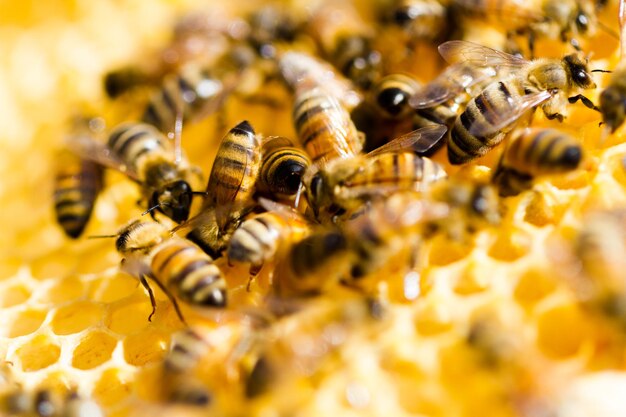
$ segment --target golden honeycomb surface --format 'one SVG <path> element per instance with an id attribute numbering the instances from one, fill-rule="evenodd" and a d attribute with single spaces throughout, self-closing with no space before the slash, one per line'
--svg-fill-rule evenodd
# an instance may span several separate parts
<path id="1" fill-rule="evenodd" d="M 120 258 L 110 239 L 67 239 L 55 223 L 52 200 L 55 153 L 62 145 L 68 118 L 84 108 L 115 122 L 133 108 L 108 105 L 101 90 L 101 77 L 107 70 L 137 59 L 143 53 L 164 43 L 175 16 L 199 5 L 191 0 L 62 0 L 13 2 L 0 0 L 0 259 L 0 359 L 6 360 L 25 389 L 45 387 L 64 392 L 71 388 L 95 399 L 109 416 L 189 415 L 276 416 L 316 416 L 326 414 L 345 416 L 626 416 L 626 345 L 623 332 L 584 309 L 560 275 L 559 267 L 550 256 L 555 240 L 571 238 L 581 226 L 586 212 L 626 207 L 626 172 L 621 161 L 626 152 L 622 130 L 602 141 L 596 112 L 574 105 L 564 126 L 535 115 L 535 125 L 564 128 L 581 140 L 588 155 L 583 168 L 565 176 L 538 181 L 532 190 L 506 200 L 507 214 L 501 227 L 481 232 L 471 247 L 439 236 L 428 242 L 421 253 L 426 267 L 387 289 L 391 302 L 381 320 L 373 322 L 357 309 L 350 311 L 351 291 L 343 289 L 318 297 L 301 310 L 273 326 L 272 331 L 286 353 L 280 357 L 285 367 L 304 367 L 298 375 L 286 372 L 277 388 L 252 400 L 245 400 L 232 352 L 249 325 L 237 306 L 254 307 L 263 291 L 246 292 L 247 270 L 232 267 L 227 277 L 233 303 L 228 313 L 206 317 L 182 306 L 189 323 L 204 327 L 214 349 L 198 366 L 196 375 L 215 397 L 205 410 L 165 404 L 162 365 L 175 332 L 183 328 L 165 295 L 157 291 L 157 312 L 151 323 L 147 319 L 151 308 L 145 292 L 135 279 L 119 271 Z M 85 235 L 111 234 L 128 221 L 141 215 L 136 187 L 118 173 L 107 173 L 107 181 Z M 294 137 L 289 105 L 279 110 L 241 102 L 228 103 L 225 110 L 228 123 L 247 118 L 259 133 Z M 184 146 L 192 161 L 208 173 L 219 139 L 217 122 L 214 117 L 185 129 Z M 490 355 L 468 347 L 466 337 L 472 323 L 482 319 L 496 323 L 487 329 L 508 358 L 502 366 L 489 365 Z M 617 41 L 601 32 L 590 43 L 595 67 L 612 69 L 618 61 Z M 610 4 L 600 17 L 615 26 L 616 4 Z M 594 102 L 610 75 L 597 75 L 599 89 L 589 95 Z M 252 288 L 267 291 L 267 277 L 261 277 Z M 434 68 L 414 69 L 426 82 Z M 539 55 L 555 46 L 539 44 Z M 493 155 L 482 161 L 493 165 Z"/>

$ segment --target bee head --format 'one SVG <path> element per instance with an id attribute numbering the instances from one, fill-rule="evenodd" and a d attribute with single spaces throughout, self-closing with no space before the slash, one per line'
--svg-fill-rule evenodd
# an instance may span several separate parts
<path id="1" fill-rule="evenodd" d="M 162 190 L 153 192 L 151 202 L 151 206 L 158 206 L 158 210 L 176 222 L 180 223 L 188 219 L 193 193 L 190 186 L 186 181 L 180 180 L 167 184 Z"/>
<path id="2" fill-rule="evenodd" d="M 298 158 L 298 159 L 292 158 L 294 159 L 286 159 L 280 163 L 276 169 L 275 176 L 276 180 L 273 185 L 274 190 L 273 191 L 280 194 L 293 195 L 297 193 L 302 184 L 302 178 L 308 166 L 308 164 L 306 160 Z"/>
<path id="3" fill-rule="evenodd" d="M 576 54 L 572 54 L 565 56 L 564 61 L 567 69 L 570 75 L 572 82 L 577 86 L 584 89 L 588 89 L 595 88 L 596 86 L 592 79 L 586 63 Z"/>
<path id="4" fill-rule="evenodd" d="M 385 88 L 380 91 L 376 98 L 376 102 L 381 110 L 385 112 L 387 117 L 394 118 L 402 115 L 408 108 L 408 101 L 410 97 L 408 92 L 398 87 L 394 86 L 395 87 Z"/>
<path id="5" fill-rule="evenodd" d="M 603 121 L 607 126 L 611 132 L 615 132 L 624 122 L 626 118 L 626 97 L 617 89 L 613 87 L 608 87 L 600 94 L 599 104 L 600 110 L 603 116 Z"/>
<path id="6" fill-rule="evenodd" d="M 356 36 L 350 36 L 341 40 L 336 53 L 336 60 L 342 62 L 340 66 L 342 73 L 352 80 L 356 84 L 360 87 L 367 89 L 378 79 L 381 73 L 381 56 L 379 52 L 371 49 L 370 41 L 364 37 Z"/>

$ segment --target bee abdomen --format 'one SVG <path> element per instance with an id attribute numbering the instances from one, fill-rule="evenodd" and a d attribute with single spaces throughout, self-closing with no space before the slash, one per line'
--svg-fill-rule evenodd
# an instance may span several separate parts
<path id="1" fill-rule="evenodd" d="M 275 150 L 265 155 L 262 161 L 260 171 L 260 176 L 261 188 L 267 189 L 270 193 L 277 194 L 293 195 L 297 193 L 301 186 L 301 180 L 304 173 L 311 163 L 310 159 L 306 153 L 299 149 L 294 147 L 284 147 Z"/>
<path id="2" fill-rule="evenodd" d="M 292 247 L 291 254 L 291 267 L 297 276 L 302 277 L 315 272 L 320 266 L 325 264 L 327 260 L 347 250 L 348 244 L 346 237 L 340 231 L 332 231 L 327 233 L 315 234 L 310 236 L 297 243 Z"/>
<path id="3" fill-rule="evenodd" d="M 67 154 L 66 163 L 61 164 L 59 172 L 57 173 L 54 197 L 56 218 L 58 222 L 69 237 L 76 238 L 81 235 L 90 217 L 98 193 L 101 187 L 102 171 L 99 165 L 90 161 L 82 160 L 76 156 Z"/>
<path id="4" fill-rule="evenodd" d="M 135 170 L 138 170 L 138 163 L 139 159 L 146 154 L 167 151 L 169 147 L 168 139 L 155 128 L 149 124 L 139 123 L 123 123 L 114 129 L 109 136 L 108 147 L 121 158 L 124 163 Z"/>
<path id="5" fill-rule="evenodd" d="M 192 329 L 185 329 L 176 334 L 172 347 L 164 362 L 165 369 L 174 373 L 183 373 L 190 370 L 195 367 L 197 363 L 207 351 L 209 347 L 208 343 L 196 332 Z"/>
<path id="6" fill-rule="evenodd" d="M 263 213 L 254 218 L 244 221 L 241 225 L 233 234 L 229 243 L 228 254 L 229 259 L 240 262 L 252 263 L 253 265 L 260 264 L 264 261 L 273 257 L 276 252 L 280 235 L 280 230 L 284 225 L 270 213 Z"/>
<path id="7" fill-rule="evenodd" d="M 155 277 L 171 286 L 175 286 L 181 298 L 193 304 L 216 307 L 224 307 L 226 303 L 226 284 L 222 273 L 210 257 L 197 247 L 187 241 L 173 239 L 158 249 L 153 258 L 151 268 Z"/>

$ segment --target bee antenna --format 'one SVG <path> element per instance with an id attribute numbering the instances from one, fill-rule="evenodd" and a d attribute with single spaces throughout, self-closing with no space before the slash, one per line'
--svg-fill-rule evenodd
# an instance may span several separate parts
<path id="1" fill-rule="evenodd" d="M 207 192 L 205 191 L 191 191 L 192 195 L 199 195 L 206 196 L 207 194 Z"/>
<path id="2" fill-rule="evenodd" d="M 142 217 L 143 216 L 162 206 L 164 204 L 162 203 L 158 203 L 158 204 L 154 206 L 149 208 L 149 209 L 142 213 Z"/>
<path id="3" fill-rule="evenodd" d="M 93 239 L 110 238 L 115 238 L 119 236 L 118 234 L 114 234 L 112 235 L 93 235 L 87 236 L 87 239 Z"/>
<path id="4" fill-rule="evenodd" d="M 593 73 L 595 72 L 606 73 L 612 73 L 612 71 L 608 70 L 599 69 L 595 69 L 590 71 Z"/>

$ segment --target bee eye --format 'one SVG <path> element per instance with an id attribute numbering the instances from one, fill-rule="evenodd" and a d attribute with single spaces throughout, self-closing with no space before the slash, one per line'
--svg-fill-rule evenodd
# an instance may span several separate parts
<path id="1" fill-rule="evenodd" d="M 579 32 L 584 33 L 588 31 L 589 25 L 589 20 L 587 16 L 587 15 L 580 11 L 576 18 L 576 25 L 579 31 Z"/>
<path id="2" fill-rule="evenodd" d="M 403 111 L 408 100 L 408 96 L 406 92 L 398 88 L 388 88 L 381 91 L 377 98 L 377 101 L 381 108 L 388 112 L 392 116 L 397 116 Z"/>

